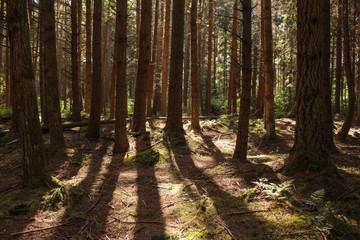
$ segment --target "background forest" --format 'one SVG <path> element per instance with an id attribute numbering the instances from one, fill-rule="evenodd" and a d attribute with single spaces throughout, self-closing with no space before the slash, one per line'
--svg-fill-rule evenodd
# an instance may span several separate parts
<path id="1" fill-rule="evenodd" d="M 360 1 L 336 0 L 251 0 L 0 0 L 0 238 L 11 239 L 360 239 L 360 234 L 360 61 Z"/>

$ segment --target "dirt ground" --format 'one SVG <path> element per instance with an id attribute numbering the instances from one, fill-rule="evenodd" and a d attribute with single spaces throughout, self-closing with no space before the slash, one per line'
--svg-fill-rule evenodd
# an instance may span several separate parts
<path id="1" fill-rule="evenodd" d="M 161 131 L 164 126 L 164 122 L 155 122 L 149 126 L 150 139 L 141 142 L 129 136 L 130 150 L 126 155 L 112 155 L 114 125 L 103 125 L 101 140 L 88 140 L 84 137 L 87 128 L 75 128 L 65 131 L 66 149 L 56 152 L 46 151 L 49 173 L 62 182 L 62 187 L 54 189 L 22 189 L 21 184 L 21 148 L 17 140 L 0 144 L 0 239 L 176 239 L 359 239 L 360 229 L 360 148 L 359 127 L 352 128 L 347 141 L 343 143 L 335 142 L 340 152 L 332 156 L 340 172 L 340 177 L 325 178 L 304 174 L 294 179 L 283 175 L 279 172 L 292 147 L 295 125 L 294 119 L 285 118 L 276 120 L 277 139 L 271 142 L 263 140 L 263 123 L 259 120 L 252 120 L 249 140 L 248 161 L 238 161 L 231 158 L 235 146 L 236 134 L 236 125 L 232 119 L 201 121 L 202 133 L 197 135 L 188 130 L 189 123 L 185 122 L 184 127 L 188 134 L 184 136 L 167 136 Z M 49 135 L 44 134 L 45 143 L 49 145 Z M 325 189 L 325 196 L 321 195 L 321 189 Z M 334 124 L 340 127 L 341 119 Z"/>

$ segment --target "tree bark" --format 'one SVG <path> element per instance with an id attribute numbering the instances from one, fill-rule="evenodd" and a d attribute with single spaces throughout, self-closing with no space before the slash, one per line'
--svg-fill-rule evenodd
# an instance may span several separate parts
<path id="1" fill-rule="evenodd" d="M 256 117 L 258 118 L 262 118 L 263 117 L 264 95 L 264 26 L 263 7 L 263 0 L 261 0 L 261 8 L 260 12 L 261 17 L 260 24 L 260 50 L 259 69 L 259 83 L 257 99 L 256 113 Z"/>
<path id="2" fill-rule="evenodd" d="M 153 41 L 152 52 L 150 74 L 148 85 L 147 100 L 147 116 L 151 116 L 152 110 L 152 95 L 154 87 L 154 77 L 155 69 L 156 57 L 158 42 L 158 31 L 159 11 L 159 0 L 155 0 L 155 10 L 154 29 Z"/>
<path id="3" fill-rule="evenodd" d="M 77 54 L 78 60 L 77 58 L 78 70 L 78 76 L 79 84 L 78 82 L 79 89 L 79 93 L 78 98 L 79 96 L 79 101 L 80 111 L 84 110 L 83 109 L 82 94 L 81 90 L 82 88 L 82 83 L 81 64 L 81 43 L 82 35 L 81 37 L 82 25 L 82 0 L 78 0 L 78 5 L 77 12 L 78 10 L 77 16 L 78 24 L 78 29 L 77 38 L 78 36 L 77 44 L 77 48 L 78 56 Z"/>
<path id="4" fill-rule="evenodd" d="M 237 42 L 238 16 L 238 1 L 236 0 L 234 1 L 233 10 L 233 15 L 232 36 L 231 58 L 229 85 L 228 92 L 228 107 L 227 111 L 230 115 L 230 113 L 234 113 L 233 104 L 234 98 L 236 98 L 236 96 L 234 96 L 234 91 L 236 95 L 236 89 L 237 69 Z M 234 90 L 235 87 L 235 92 Z"/>
<path id="5" fill-rule="evenodd" d="M 335 99 L 335 111 L 336 113 L 340 113 L 340 101 L 341 85 L 342 65 L 342 31 L 341 27 L 342 23 L 342 0 L 339 0 L 338 8 L 337 25 L 336 49 L 336 71 L 335 76 L 336 80 Z"/>
<path id="6" fill-rule="evenodd" d="M 191 9 L 191 24 L 190 22 L 191 28 L 191 117 L 192 115 L 191 124 L 191 128 L 196 132 L 200 132 L 199 113 L 199 97 L 200 85 L 198 75 L 198 56 L 197 51 L 198 53 L 197 27 L 196 23 L 197 17 L 197 0 L 192 0 Z"/>
<path id="7" fill-rule="evenodd" d="M 79 78 L 78 65 L 78 53 L 77 49 L 78 45 L 78 26 L 77 17 L 78 1 L 76 0 L 75 1 L 71 1 L 71 62 L 72 68 L 71 66 L 72 72 L 72 94 L 73 98 L 72 113 L 72 120 L 75 122 L 81 121 L 81 106 L 79 94 L 80 94 Z"/>
<path id="8" fill-rule="evenodd" d="M 208 66 L 207 73 L 206 92 L 206 100 L 205 111 L 207 115 L 211 115 L 211 78 L 212 56 L 213 52 L 212 52 L 213 24 L 213 22 L 214 0 L 209 0 L 209 19 L 208 38 Z"/>
<path id="9" fill-rule="evenodd" d="M 60 106 L 58 84 L 56 46 L 55 19 L 54 0 L 40 0 L 40 13 L 42 16 L 44 31 L 44 74 L 46 81 L 45 87 L 47 99 L 47 111 L 49 119 L 50 131 L 50 144 L 52 148 L 56 149 L 64 147 L 65 145 L 62 126 L 62 121 L 60 111 Z"/>
<path id="10" fill-rule="evenodd" d="M 127 30 L 127 0 L 118 0 L 116 3 L 117 12 L 116 16 L 115 45 L 117 45 L 116 49 L 117 71 L 116 98 L 116 110 L 115 133 L 115 139 L 114 152 L 118 152 L 123 153 L 127 151 L 129 147 L 129 143 L 127 137 L 126 127 L 127 107 L 127 97 L 126 74 L 126 58 Z"/>
<path id="11" fill-rule="evenodd" d="M 249 121 L 251 98 L 251 76 L 252 72 L 251 55 L 251 11 L 252 7 L 251 4 L 251 0 L 242 0 L 243 10 L 243 28 L 242 43 L 243 47 L 242 58 L 242 86 L 241 101 L 239 118 L 238 129 L 235 151 L 233 157 L 242 160 L 246 160 L 248 143 L 248 137 Z"/>
<path id="12" fill-rule="evenodd" d="M 161 108 L 161 114 L 162 116 L 166 116 L 166 111 L 167 93 L 168 79 L 169 59 L 169 53 L 170 29 L 170 25 L 171 17 L 170 19 L 171 11 L 171 0 L 166 0 L 166 12 L 165 23 L 164 44 L 163 60 L 162 67 L 162 90 L 161 97 L 162 95 Z"/>
<path id="13" fill-rule="evenodd" d="M 322 121 L 324 108 L 323 109 L 324 100 L 322 93 L 322 54 L 323 48 L 321 47 L 323 39 L 321 27 L 321 7 L 316 0 L 302 1 L 304 0 L 297 0 L 297 7 L 298 12 L 297 19 L 297 66 L 296 101 L 297 99 L 296 115 L 295 142 L 291 153 L 285 164 L 284 169 L 285 174 L 292 175 L 310 172 L 318 172 L 331 175 L 337 172 L 335 164 L 330 160 L 325 140 L 326 130 Z"/>
<path id="14" fill-rule="evenodd" d="M 184 49 L 183 51 L 184 43 L 184 28 L 185 6 L 185 0 L 179 0 L 175 1 L 174 0 L 172 21 L 173 26 L 171 36 L 171 50 L 170 67 L 169 90 L 168 116 L 165 129 L 166 133 L 179 133 L 184 134 L 182 122 L 182 85 L 183 67 Z"/>
<path id="15" fill-rule="evenodd" d="M 31 53 L 29 28 L 27 6 L 27 0 L 9 0 L 7 7 L 7 15 L 10 44 L 11 66 L 11 70 L 14 86 L 16 90 L 16 100 L 18 104 L 14 110 L 18 113 L 18 122 L 19 130 L 23 151 L 23 186 L 43 186 L 49 184 L 49 176 L 45 173 L 46 165 L 41 128 L 38 115 L 35 86 L 35 79 L 33 69 Z"/>
<path id="16" fill-rule="evenodd" d="M 340 141 L 345 141 L 346 138 L 351 127 L 355 111 L 355 103 L 356 99 L 355 90 L 355 81 L 351 66 L 350 46 L 349 25 L 348 27 L 349 17 L 349 13 L 348 0 L 343 0 L 343 15 L 344 49 L 344 60 L 345 72 L 347 81 L 348 89 L 348 111 L 344 122 L 337 136 Z"/>
<path id="17" fill-rule="evenodd" d="M 265 126 L 266 132 L 265 137 L 272 140 L 276 138 L 275 125 L 274 95 L 274 69 L 273 58 L 272 25 L 271 2 L 271 0 L 263 0 L 264 32 L 264 65 L 265 87 Z"/>
<path id="18" fill-rule="evenodd" d="M 162 60 L 163 50 L 163 37 L 164 31 L 163 27 L 164 19 L 164 1 L 161 1 L 160 10 L 160 22 L 158 28 L 158 44 L 156 58 L 155 80 L 155 91 L 153 101 L 152 115 L 156 116 L 157 114 L 161 112 L 161 87 L 160 82 L 162 66 L 161 64 Z"/>
<path id="19" fill-rule="evenodd" d="M 257 77 L 258 63 L 258 48 L 255 44 L 254 50 L 253 61 L 253 65 L 254 69 L 253 70 L 252 81 L 252 85 L 251 94 L 254 99 L 256 96 Z"/>
<path id="20" fill-rule="evenodd" d="M 101 104 L 102 82 L 102 55 L 101 42 L 102 22 L 102 0 L 95 0 L 94 3 L 93 26 L 93 64 L 92 87 L 91 106 L 89 124 L 87 131 L 86 138 L 100 138 L 100 122 Z"/>
<path id="21" fill-rule="evenodd" d="M 333 123 L 332 116 L 331 97 L 332 87 L 331 89 L 330 66 L 330 38 L 331 40 L 330 31 L 330 1 L 326 0 L 320 0 L 321 8 L 321 20 L 322 28 L 321 26 L 323 41 L 322 47 L 323 47 L 322 53 L 323 51 L 322 63 L 323 67 L 322 68 L 323 72 L 322 87 L 322 92 L 324 96 L 324 115 L 323 117 L 325 132 L 326 133 L 325 138 L 326 145 L 328 146 L 330 152 L 333 153 L 338 151 L 334 143 L 333 138 Z"/>
<path id="22" fill-rule="evenodd" d="M 132 132 L 146 132 L 146 127 L 145 123 L 146 119 L 146 105 L 148 84 L 150 79 L 151 50 L 151 33 L 152 11 L 152 0 L 142 0 L 141 9 L 141 15 L 140 34 L 138 66 L 136 81 L 135 98 Z"/>
<path id="23" fill-rule="evenodd" d="M 184 110 L 185 112 L 188 104 L 188 100 L 189 96 L 188 97 L 189 88 L 189 84 L 190 64 L 190 43 L 191 39 L 190 35 L 191 35 L 190 19 L 191 15 L 189 11 L 190 11 L 190 6 L 191 0 L 187 0 L 186 2 L 185 31 L 185 46 L 184 67 L 184 85 L 183 102 Z"/>
<path id="24" fill-rule="evenodd" d="M 91 0 L 86 0 L 86 75 L 85 102 L 85 112 L 89 114 L 90 112 L 91 104 L 92 84 L 92 72 L 91 67 L 92 69 L 92 65 L 91 38 Z"/>

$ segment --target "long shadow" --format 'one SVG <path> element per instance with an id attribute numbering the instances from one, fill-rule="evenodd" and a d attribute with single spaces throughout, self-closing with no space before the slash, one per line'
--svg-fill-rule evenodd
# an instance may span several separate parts
<path id="1" fill-rule="evenodd" d="M 267 232 L 265 228 L 265 222 L 260 219 L 251 213 L 244 215 L 230 214 L 236 212 L 247 210 L 247 204 L 239 197 L 232 195 L 224 190 L 217 184 L 213 181 L 212 177 L 206 174 L 196 166 L 191 156 L 191 152 L 183 135 L 170 135 L 164 138 L 166 140 L 174 154 L 175 161 L 183 178 L 190 180 L 194 185 L 199 193 L 198 197 L 205 196 L 209 197 L 212 201 L 216 209 L 216 214 L 219 218 L 220 224 L 224 226 L 232 235 L 238 239 L 243 239 L 247 237 L 258 237 Z M 209 136 L 203 136 L 204 142 L 208 147 L 213 149 L 214 157 L 220 159 L 221 162 L 225 160 L 220 151 L 212 142 Z M 252 226 L 258 226 L 257 230 Z"/>
<path id="2" fill-rule="evenodd" d="M 48 239 L 67 239 L 78 235 L 82 232 L 81 228 L 83 228 L 88 220 L 88 213 L 96 208 L 101 198 L 104 185 L 103 179 L 99 173 L 101 172 L 103 162 L 109 146 L 109 141 L 104 141 L 102 145 L 96 151 L 91 154 L 91 158 L 86 176 L 85 178 L 80 181 L 77 185 L 67 190 L 66 208 L 61 218 L 61 223 L 65 225 L 54 230 Z"/>
<path id="3" fill-rule="evenodd" d="M 161 206 L 157 180 L 155 174 L 155 165 L 159 160 L 159 155 L 156 151 L 148 150 L 149 154 L 142 154 L 142 149 L 151 145 L 150 138 L 147 137 L 136 141 L 136 158 L 137 180 L 136 178 L 137 186 L 137 192 L 138 198 L 135 219 L 136 217 L 136 224 L 134 230 L 134 235 L 133 239 L 137 240 L 150 239 L 164 239 L 165 229 L 163 216 Z"/>

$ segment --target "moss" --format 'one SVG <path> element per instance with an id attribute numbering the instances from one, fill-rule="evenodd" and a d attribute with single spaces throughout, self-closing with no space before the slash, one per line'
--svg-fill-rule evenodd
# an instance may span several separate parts
<path id="1" fill-rule="evenodd" d="M 149 149 L 135 154 L 136 155 L 129 156 L 124 162 L 128 164 L 131 163 L 135 163 L 135 162 L 143 166 L 144 167 L 148 167 L 155 166 L 160 160 L 160 152 L 157 150 L 153 149 Z"/>
<path id="2" fill-rule="evenodd" d="M 241 197 L 245 203 L 247 202 L 255 196 L 259 195 L 261 192 L 260 188 L 257 186 L 253 188 L 251 188 L 249 189 L 244 192 Z"/>
<path id="3" fill-rule="evenodd" d="M 184 237 L 185 240 L 189 240 L 204 239 L 214 238 L 217 235 L 221 234 L 224 230 L 223 226 L 213 230 L 208 230 L 210 229 L 203 228 L 199 231 L 195 232 L 196 231 L 190 232 L 188 232 Z"/>
<path id="4" fill-rule="evenodd" d="M 163 234 L 159 235 L 153 235 L 151 238 L 151 240 L 178 240 L 179 238 L 178 236 L 171 234 Z"/>
<path id="5" fill-rule="evenodd" d="M 37 210 L 40 204 L 33 200 L 29 200 L 29 201 L 22 202 L 20 203 L 16 203 L 11 206 L 8 211 L 10 215 L 30 215 L 34 214 Z"/>

